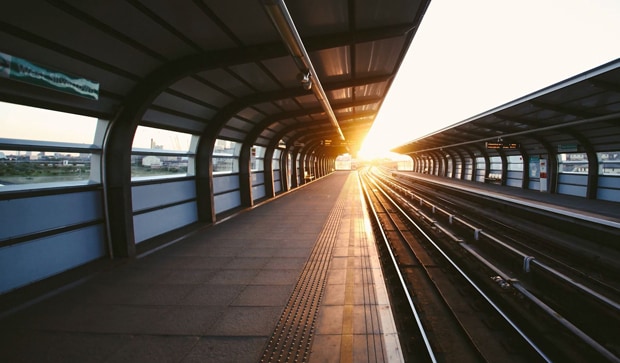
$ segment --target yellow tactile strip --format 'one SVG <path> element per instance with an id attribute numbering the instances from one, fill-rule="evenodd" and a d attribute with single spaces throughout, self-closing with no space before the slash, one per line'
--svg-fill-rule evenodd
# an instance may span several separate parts
<path id="1" fill-rule="evenodd" d="M 343 198 L 339 198 L 335 206 L 334 206 L 305 266 L 289 300 L 278 322 L 263 354 L 261 362 L 306 362 L 310 353 L 311 344 L 315 328 L 315 323 L 327 279 L 327 274 L 338 232 L 341 217 L 344 210 L 345 202 Z"/>

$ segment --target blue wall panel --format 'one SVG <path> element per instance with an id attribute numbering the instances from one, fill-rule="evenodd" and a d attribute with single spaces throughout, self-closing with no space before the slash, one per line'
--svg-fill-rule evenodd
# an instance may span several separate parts
<path id="1" fill-rule="evenodd" d="M 265 188 L 264 184 L 260 184 L 262 185 L 254 186 L 252 188 L 252 196 L 253 200 L 258 200 L 256 199 L 264 198 L 266 194 L 265 192 Z"/>
<path id="2" fill-rule="evenodd" d="M 132 187 L 132 196 L 133 210 L 138 211 L 159 206 L 171 204 L 196 198 L 196 189 L 194 180 L 183 180 L 185 181 L 167 182 L 159 184 L 137 185 Z"/>
<path id="3" fill-rule="evenodd" d="M 564 194 L 585 197 L 587 192 L 587 175 L 583 174 L 572 174 L 560 173 L 558 179 L 558 185 L 557 190 L 558 194 Z"/>
<path id="4" fill-rule="evenodd" d="M 223 192 L 234 190 L 239 190 L 239 177 L 236 173 L 232 175 L 213 175 L 213 182 L 214 194 L 219 194 Z"/>
<path id="5" fill-rule="evenodd" d="M 35 233 L 39 232 L 102 219 L 103 215 L 101 192 L 97 191 L 89 191 L 73 193 L 4 200 L 0 201 L 0 220 L 2 224 L 0 231 L 0 239 L 6 239 Z"/>
<path id="6" fill-rule="evenodd" d="M 140 214 L 134 216 L 134 236 L 136 244 L 148 239 L 198 221 L 196 202 L 190 202 L 152 211 L 152 212 Z"/>
<path id="7" fill-rule="evenodd" d="M 619 189 L 620 191 L 620 177 L 608 176 L 599 175 L 598 184 L 599 187 L 615 189 Z"/>
<path id="8" fill-rule="evenodd" d="M 96 225 L 85 228 L 27 242 L 0 248 L 0 294 L 24 286 L 89 262 L 106 256 L 107 252 L 104 240 L 104 225 Z"/>
<path id="9" fill-rule="evenodd" d="M 620 202 L 620 177 L 609 176 L 605 176 L 599 175 L 598 185 L 599 187 L 597 193 L 597 199 L 605 200 L 609 201 Z"/>
<path id="10" fill-rule="evenodd" d="M 220 213 L 240 206 L 241 204 L 239 191 L 235 191 L 227 193 L 214 196 L 215 212 Z"/>
<path id="11" fill-rule="evenodd" d="M 572 185 L 566 184 L 561 184 L 559 185 L 558 186 L 558 191 L 557 189 L 558 194 L 563 194 L 577 196 L 581 197 L 585 197 L 587 191 L 585 186 Z"/>
<path id="12" fill-rule="evenodd" d="M 264 173 L 262 172 L 258 172 L 260 173 L 252 173 L 251 180 L 252 180 L 252 184 L 253 186 L 261 184 L 265 183 L 264 182 Z"/>
<path id="13" fill-rule="evenodd" d="M 522 187 L 522 175 L 523 175 L 521 171 L 508 171 L 507 174 L 506 186 L 517 187 Z"/>
<path id="14" fill-rule="evenodd" d="M 507 171 L 507 177 L 511 179 L 515 179 L 522 180 L 523 171 Z"/>
<path id="15" fill-rule="evenodd" d="M 585 186 L 587 185 L 587 175 L 583 174 L 572 174 L 560 173 L 558 179 L 558 183 L 561 184 L 571 184 Z"/>
<path id="16" fill-rule="evenodd" d="M 614 189 L 610 189 L 600 188 L 597 192 L 597 199 L 615 202 L 620 202 L 620 190 Z"/>
<path id="17" fill-rule="evenodd" d="M 522 184 L 522 182 L 521 180 L 513 179 L 507 179 L 506 182 L 506 186 L 515 187 L 521 188 Z"/>

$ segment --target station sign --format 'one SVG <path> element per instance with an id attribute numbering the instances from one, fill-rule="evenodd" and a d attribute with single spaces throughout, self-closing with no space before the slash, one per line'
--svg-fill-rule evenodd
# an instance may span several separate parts
<path id="1" fill-rule="evenodd" d="M 99 83 L 87 79 L 74 76 L 50 69 L 38 64 L 0 52 L 0 77 L 19 81 L 75 95 L 95 100 L 98 100 L 99 92 Z"/>
<path id="2" fill-rule="evenodd" d="M 494 142 L 486 142 L 485 144 L 487 149 L 518 149 L 520 146 L 520 144 L 516 143 Z"/>
<path id="3" fill-rule="evenodd" d="M 576 144 L 558 144 L 557 147 L 559 153 L 576 152 L 578 151 L 578 145 Z"/>

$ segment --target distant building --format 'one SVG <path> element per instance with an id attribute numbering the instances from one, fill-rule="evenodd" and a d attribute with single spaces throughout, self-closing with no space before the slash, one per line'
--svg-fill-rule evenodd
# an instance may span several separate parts
<path id="1" fill-rule="evenodd" d="M 142 159 L 142 165 L 146 167 L 156 168 L 160 168 L 162 166 L 161 159 L 155 156 L 147 156 Z"/>

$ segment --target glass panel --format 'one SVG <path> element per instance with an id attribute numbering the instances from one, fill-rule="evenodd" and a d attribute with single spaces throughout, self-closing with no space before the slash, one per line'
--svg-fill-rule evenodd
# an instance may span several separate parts
<path id="1" fill-rule="evenodd" d="M 32 140 L 43 141 L 90 144 L 96 144 L 95 137 L 98 119 L 96 118 L 79 115 L 20 105 L 0 102 L 0 130 L 2 130 L 0 137 L 10 139 Z"/>
<path id="2" fill-rule="evenodd" d="M 264 156 L 266 149 L 265 147 L 255 145 L 251 149 L 251 162 L 250 169 L 253 171 L 259 171 L 264 170 Z"/>
<path id="3" fill-rule="evenodd" d="M 252 149 L 252 156 L 255 157 L 260 158 L 264 158 L 266 148 L 261 146 L 256 146 L 255 144 Z"/>
<path id="4" fill-rule="evenodd" d="M 507 156 L 507 170 L 512 171 L 523 171 L 523 160 L 522 156 L 518 155 L 510 155 L 512 156 Z"/>
<path id="5" fill-rule="evenodd" d="M 213 174 L 220 173 L 218 174 L 227 173 L 239 173 L 238 158 L 228 157 L 217 157 L 212 157 L 213 167 Z"/>
<path id="6" fill-rule="evenodd" d="M 189 166 L 194 164 L 194 157 L 181 156 L 132 155 L 131 160 L 131 176 L 132 180 L 137 180 L 153 178 L 168 177 L 180 177 L 193 175 L 193 169 Z"/>
<path id="7" fill-rule="evenodd" d="M 587 174 L 589 165 L 586 153 L 563 153 L 557 155 L 558 163 L 558 170 L 560 173 L 583 174 Z"/>
<path id="8" fill-rule="evenodd" d="M 17 151 L 10 151 L 6 150 L 0 152 L 0 186 L 20 184 L 28 184 L 58 182 L 88 181 L 90 178 L 91 154 L 47 152 Z"/>
<path id="9" fill-rule="evenodd" d="M 502 164 L 501 157 L 497 156 L 494 156 L 489 158 L 490 166 L 490 170 L 496 170 L 501 171 L 502 169 Z"/>
<path id="10" fill-rule="evenodd" d="M 278 149 L 274 149 L 273 158 L 272 162 L 273 162 L 272 168 L 274 169 L 272 170 L 280 170 L 281 168 L 281 162 L 282 150 Z"/>
<path id="11" fill-rule="evenodd" d="M 252 158 L 250 168 L 251 166 L 251 171 L 260 171 L 264 170 L 264 159 L 262 158 Z"/>
<path id="12" fill-rule="evenodd" d="M 154 178 L 181 177 L 194 175 L 194 155 L 186 155 L 194 152 L 199 137 L 196 135 L 168 130 L 142 126 L 138 126 L 132 144 L 131 171 L 131 176 L 132 180 L 141 180 Z M 151 155 L 148 154 L 152 151 Z"/>
<path id="13" fill-rule="evenodd" d="M 152 149 L 185 152 L 193 152 L 193 142 L 192 144 L 193 135 L 191 134 L 142 126 L 139 125 L 134 136 L 132 147 L 134 149 Z"/>
<path id="14" fill-rule="evenodd" d="M 241 144 L 236 142 L 227 140 L 217 139 L 214 145 L 214 149 L 213 156 L 239 156 L 240 152 Z"/>
<path id="15" fill-rule="evenodd" d="M 81 185 L 100 182 L 100 152 L 108 122 L 91 117 L 8 103 L 0 102 L 0 138 L 6 149 L 0 151 L 0 191 L 19 190 L 34 188 L 74 185 Z"/>
<path id="16" fill-rule="evenodd" d="M 620 176 L 620 151 L 613 151 L 611 152 L 598 152 L 597 154 L 599 165 L 599 175 L 607 175 Z"/>

